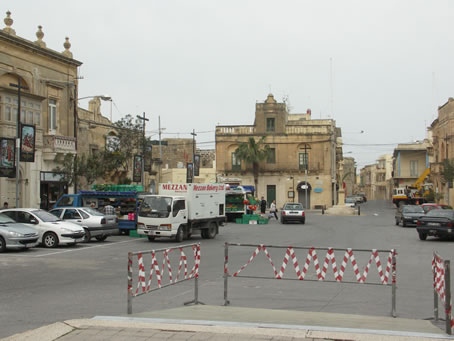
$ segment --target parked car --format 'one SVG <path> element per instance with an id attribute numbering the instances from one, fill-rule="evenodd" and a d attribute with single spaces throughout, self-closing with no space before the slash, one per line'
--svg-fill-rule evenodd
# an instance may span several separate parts
<path id="1" fill-rule="evenodd" d="M 281 223 L 284 224 L 289 221 L 297 221 L 303 223 L 301 224 L 305 224 L 305 212 L 302 204 L 300 203 L 285 203 L 281 211 Z"/>
<path id="2" fill-rule="evenodd" d="M 395 224 L 397 225 L 402 224 L 403 227 L 406 227 L 408 225 L 415 225 L 416 227 L 417 222 L 420 217 L 424 216 L 425 213 L 422 207 L 418 205 L 403 205 L 396 210 L 395 219 Z"/>
<path id="3" fill-rule="evenodd" d="M 83 241 L 84 234 L 84 229 L 78 225 L 69 222 L 63 221 L 54 215 L 42 209 L 26 208 L 19 208 L 15 209 L 5 209 L 0 211 L 15 221 L 21 223 L 25 224 L 38 230 L 39 234 L 39 242 L 46 248 L 56 247 L 61 244 L 69 244 L 73 245 L 79 242 Z"/>
<path id="4" fill-rule="evenodd" d="M 426 240 L 427 236 L 434 236 L 442 238 L 450 237 L 454 237 L 454 210 L 450 209 L 432 209 L 424 216 L 418 219 L 417 226 L 417 230 L 420 240 Z"/>
<path id="5" fill-rule="evenodd" d="M 88 242 L 93 237 L 100 241 L 104 241 L 109 236 L 119 233 L 118 222 L 118 218 L 114 215 L 106 215 L 90 207 L 69 207 L 67 208 L 56 208 L 49 211 L 51 213 L 62 220 L 71 222 L 79 225 L 83 227 L 85 231 L 84 241 Z"/>
<path id="6" fill-rule="evenodd" d="M 355 207 L 357 203 L 357 198 L 355 197 L 347 197 L 345 200 L 345 204 L 346 206 Z"/>
<path id="7" fill-rule="evenodd" d="M 448 205 L 444 204 L 429 203 L 425 203 L 421 205 L 421 206 L 425 212 L 426 213 L 433 209 L 452 209 L 452 207 Z"/>
<path id="8" fill-rule="evenodd" d="M 39 234 L 37 230 L 31 227 L 16 222 L 5 214 L 0 213 L 0 253 L 5 251 L 7 249 L 25 249 L 36 246 L 38 243 Z"/>

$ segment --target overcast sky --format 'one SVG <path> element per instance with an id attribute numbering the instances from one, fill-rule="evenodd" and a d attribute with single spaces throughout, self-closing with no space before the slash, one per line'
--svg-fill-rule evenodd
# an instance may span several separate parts
<path id="1" fill-rule="evenodd" d="M 44 0 L 38 1 L 3 0 L 3 19 L 7 10 L 12 11 L 13 27 L 19 36 L 34 41 L 38 25 L 43 25 L 44 39 L 48 48 L 63 52 L 64 37 L 69 35 L 74 58 L 82 62 L 79 97 L 108 94 L 113 98 L 113 121 L 129 113 L 135 115 L 145 113 L 150 120 L 147 130 L 157 131 L 159 115 L 164 137 L 191 137 L 190 132 L 196 129 L 198 147 L 213 148 L 215 125 L 253 124 L 256 102 L 263 102 L 271 91 L 279 102 L 287 96 L 293 113 L 301 113 L 311 108 L 313 118 L 334 118 L 343 132 L 344 152 L 356 159 L 359 168 L 375 162 L 379 155 L 391 153 L 396 145 L 426 138 L 426 128 L 436 117 L 438 107 L 454 96 L 454 47 L 452 36 L 454 29 L 454 1 L 387 1 L 323 1 L 207 0 L 117 1 L 113 0 L 79 1 Z M 105 116 L 110 117 L 110 103 L 103 102 L 102 111 Z M 87 99 L 79 104 L 86 109 Z"/>

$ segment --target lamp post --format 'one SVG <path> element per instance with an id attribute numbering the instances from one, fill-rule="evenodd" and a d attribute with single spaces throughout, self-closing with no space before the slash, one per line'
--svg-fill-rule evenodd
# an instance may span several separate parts
<path id="1" fill-rule="evenodd" d="M 142 156 L 141 175 L 142 185 L 144 190 L 145 190 L 144 171 L 144 165 L 145 147 L 145 122 L 150 120 L 145 117 L 145 112 L 143 112 L 143 116 L 141 116 L 137 115 L 136 117 L 141 120 L 142 120 L 143 124 L 143 135 L 142 152 Z"/>
<path id="2" fill-rule="evenodd" d="M 308 176 L 308 162 L 309 160 L 307 152 L 308 149 L 311 149 L 310 145 L 306 144 L 304 146 L 305 159 L 306 158 L 304 167 L 305 169 L 305 207 L 303 208 L 307 209 L 308 199 L 308 190 L 309 188 L 307 176 Z"/>
<path id="3" fill-rule="evenodd" d="M 78 98 L 78 101 L 83 99 L 94 98 L 98 98 L 104 101 L 110 101 L 110 120 L 112 123 L 112 103 L 113 101 L 110 95 L 104 94 L 106 95 L 85 96 L 85 97 Z"/>

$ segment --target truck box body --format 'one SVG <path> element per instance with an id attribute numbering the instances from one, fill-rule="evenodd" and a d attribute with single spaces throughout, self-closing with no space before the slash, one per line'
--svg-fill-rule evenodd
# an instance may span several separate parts
<path id="1" fill-rule="evenodd" d="M 189 183 L 187 184 L 159 184 L 159 195 L 148 195 L 144 197 L 143 201 L 138 214 L 138 225 L 137 230 L 138 234 L 147 235 L 150 241 L 160 237 L 174 237 L 179 242 L 190 237 L 194 230 L 200 230 L 203 238 L 212 239 L 219 231 L 219 226 L 223 224 L 225 220 L 225 184 L 197 184 Z"/>
<path id="2" fill-rule="evenodd" d="M 186 197 L 185 198 L 187 202 L 188 220 L 207 219 L 226 215 L 225 213 L 219 211 L 219 207 L 225 207 L 225 184 L 196 184 L 190 183 L 188 184 L 160 184 L 159 189 L 159 195 L 178 196 Z"/>

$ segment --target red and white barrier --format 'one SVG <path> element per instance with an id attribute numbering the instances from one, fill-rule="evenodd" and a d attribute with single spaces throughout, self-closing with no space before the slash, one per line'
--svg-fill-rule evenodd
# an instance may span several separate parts
<path id="1" fill-rule="evenodd" d="M 438 296 L 445 307 L 446 321 L 446 333 L 451 334 L 454 327 L 454 320 L 452 316 L 452 306 L 450 289 L 449 284 L 450 286 L 450 261 L 444 261 L 435 251 L 432 262 L 433 282 L 434 291 Z M 433 308 L 436 310 L 435 314 L 436 314 L 435 318 L 438 319 L 438 302 L 437 306 Z"/>
<path id="2" fill-rule="evenodd" d="M 305 247 L 280 246 L 244 244 L 225 243 L 224 278 L 224 305 L 229 305 L 228 294 L 228 277 L 242 277 L 266 279 L 284 279 L 288 265 L 293 268 L 296 274 L 296 278 L 292 278 L 287 275 L 285 279 L 290 280 L 322 281 L 344 283 L 377 284 L 392 286 L 392 301 L 391 316 L 396 317 L 396 263 L 397 253 L 395 249 L 385 250 L 344 249 Z M 255 248 L 249 260 L 234 273 L 230 276 L 228 267 L 230 246 L 251 247 Z M 240 273 L 248 267 L 260 253 L 264 253 L 274 272 L 274 277 L 255 276 L 245 275 L 240 276 Z M 269 249 L 273 248 L 285 249 L 285 254 L 281 265 L 278 271 L 273 261 Z M 370 253 L 369 259 L 362 272 L 361 271 L 355 256 L 354 252 L 361 253 Z M 366 283 L 372 264 L 375 263 L 378 274 L 378 279 L 379 283 Z M 301 269 L 295 250 L 304 250 L 308 253 L 305 255 L 304 264 Z M 351 263 L 355 278 L 353 281 L 345 278 L 345 273 L 349 263 Z M 344 252 L 342 260 L 339 268 L 336 261 L 335 251 L 340 251 Z M 307 278 L 309 269 L 312 262 L 315 269 L 315 279 L 311 278 Z M 321 250 L 326 251 L 323 263 L 320 262 L 317 253 Z M 386 262 L 383 267 L 379 254 L 387 253 Z M 332 271 L 335 280 L 330 280 L 326 275 Z"/>
<path id="3" fill-rule="evenodd" d="M 260 244 L 256 249 L 246 264 L 245 264 L 236 272 L 231 276 L 236 277 L 249 265 L 260 252 L 263 252 L 266 256 L 273 269 L 276 279 L 282 279 L 289 262 L 291 262 L 299 280 L 304 280 L 310 265 L 313 261 L 318 281 L 324 281 L 329 268 L 330 263 L 333 271 L 335 280 L 339 283 L 343 281 L 345 271 L 350 260 L 358 283 L 365 283 L 371 266 L 374 261 L 380 278 L 381 284 L 388 285 L 392 268 L 395 270 L 395 264 L 393 265 L 392 260 L 396 253 L 394 249 L 389 251 L 385 270 L 384 272 L 377 249 L 372 249 L 369 260 L 364 269 L 362 275 L 352 249 L 348 248 L 345 252 L 340 268 L 338 269 L 333 248 L 328 248 L 322 267 L 320 265 L 315 247 L 309 248 L 302 272 L 300 269 L 298 260 L 293 247 L 289 246 L 286 251 L 283 262 L 278 273 L 265 244 Z M 395 281 L 395 276 L 392 280 Z"/>
<path id="4" fill-rule="evenodd" d="M 158 251 L 153 250 L 145 253 L 141 252 L 136 254 L 138 267 L 137 286 L 134 293 L 133 286 L 132 268 L 133 264 L 133 254 L 130 254 L 128 258 L 128 294 L 133 297 L 147 293 L 153 290 L 158 289 L 163 287 L 163 278 L 166 271 L 169 277 L 169 283 L 165 286 L 185 280 L 188 280 L 194 278 L 198 278 L 199 274 L 200 256 L 200 243 L 191 245 L 194 257 L 194 264 L 188 273 L 188 259 L 184 251 L 184 247 L 180 247 L 172 249 L 156 250 Z M 173 275 L 169 253 L 180 251 L 178 269 L 175 279 Z M 151 255 L 151 259 L 148 279 L 147 281 L 146 271 L 144 263 L 144 255 Z M 160 269 L 158 262 L 157 253 L 162 251 L 162 266 Z M 156 288 L 152 288 L 152 282 L 154 277 L 156 278 L 157 286 Z M 182 273 L 184 270 L 184 276 Z"/>

